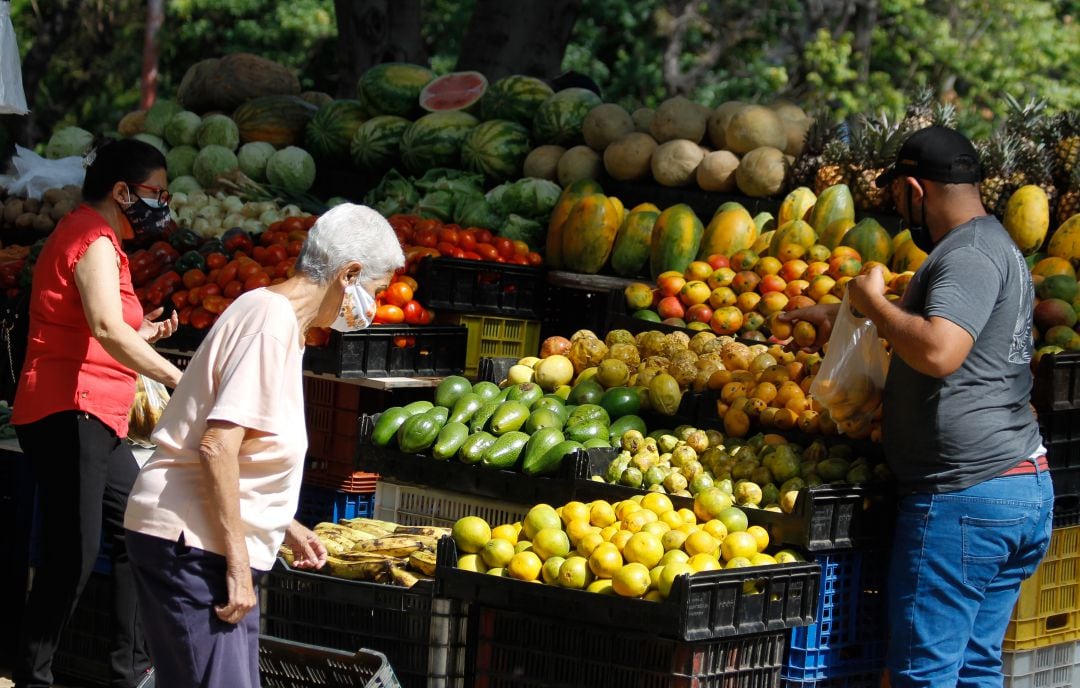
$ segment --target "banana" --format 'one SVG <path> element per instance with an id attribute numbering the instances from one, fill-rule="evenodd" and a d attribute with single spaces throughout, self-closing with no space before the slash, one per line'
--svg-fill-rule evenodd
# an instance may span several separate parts
<path id="1" fill-rule="evenodd" d="M 282 544 L 279 549 L 279 556 L 285 561 L 288 566 L 293 566 L 295 559 L 294 554 L 290 548 Z"/>
<path id="2" fill-rule="evenodd" d="M 436 542 L 435 538 L 422 536 L 389 536 L 357 544 L 352 551 L 383 554 L 396 557 L 402 557 L 407 556 L 416 551 L 422 549 L 434 550 Z"/>
<path id="3" fill-rule="evenodd" d="M 391 565 L 387 558 L 379 558 L 366 561 L 348 561 L 334 557 L 327 557 L 327 565 L 331 574 L 344 579 L 355 580 L 363 580 L 375 582 L 389 582 Z"/>
<path id="4" fill-rule="evenodd" d="M 336 539 L 330 538 L 320 535 L 320 539 L 327 551 L 329 555 L 338 555 L 346 551 L 351 548 L 352 544 L 351 542 L 349 546 L 344 545 Z"/>
<path id="5" fill-rule="evenodd" d="M 395 584 L 410 588 L 419 582 L 419 578 L 411 572 L 403 568 L 396 566 L 390 566 L 390 574 L 392 579 Z"/>
<path id="6" fill-rule="evenodd" d="M 393 533 L 397 527 L 397 523 L 362 517 L 349 519 L 340 519 L 339 524 L 346 527 L 371 532 L 369 529 L 374 529 L 388 533 Z"/>
<path id="7" fill-rule="evenodd" d="M 451 528 L 428 526 L 407 526 L 403 525 L 397 527 L 393 534 L 399 536 L 426 536 L 438 539 L 442 537 L 451 535 Z"/>
<path id="8" fill-rule="evenodd" d="M 428 576 L 434 576 L 436 568 L 436 557 L 433 553 L 424 551 L 417 551 L 409 554 L 409 565 L 416 570 Z"/>

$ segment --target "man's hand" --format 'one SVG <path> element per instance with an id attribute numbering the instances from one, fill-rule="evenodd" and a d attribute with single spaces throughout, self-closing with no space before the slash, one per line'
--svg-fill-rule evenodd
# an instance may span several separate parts
<path id="1" fill-rule="evenodd" d="M 148 343 L 152 344 L 161 339 L 167 338 L 173 334 L 178 326 L 178 314 L 175 310 L 169 318 L 161 322 L 155 322 L 156 319 L 162 315 L 164 311 L 164 307 L 160 307 L 146 314 L 142 323 L 138 331 L 139 335 Z"/>
<path id="2" fill-rule="evenodd" d="M 247 562 L 243 562 L 229 563 L 226 578 L 228 597 L 228 602 L 223 605 L 215 605 L 215 612 L 219 619 L 227 623 L 234 624 L 240 623 L 249 611 L 257 605 L 257 598 L 254 592 L 252 574 Z"/>
<path id="3" fill-rule="evenodd" d="M 819 348 L 828 342 L 830 336 L 833 323 L 839 311 L 840 304 L 820 304 L 781 313 L 778 319 L 783 322 L 793 322 L 804 320 L 814 325 L 817 333 L 815 345 Z"/>
<path id="4" fill-rule="evenodd" d="M 883 268 L 875 265 L 868 273 L 857 276 L 847 283 L 847 293 L 850 305 L 857 311 L 867 317 L 877 311 L 876 305 L 884 298 L 886 289 Z"/>
<path id="5" fill-rule="evenodd" d="M 321 569 L 326 562 L 327 550 L 316 534 L 295 520 L 286 528 L 285 543 L 293 553 L 294 557 L 293 566 L 298 569 Z"/>

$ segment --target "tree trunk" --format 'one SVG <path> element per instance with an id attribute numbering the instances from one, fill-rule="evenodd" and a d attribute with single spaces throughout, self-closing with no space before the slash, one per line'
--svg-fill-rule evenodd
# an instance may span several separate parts
<path id="1" fill-rule="evenodd" d="M 357 80 L 365 70 L 377 64 L 395 61 L 425 64 L 428 59 L 421 36 L 421 0 L 334 0 L 338 29 L 338 76 L 337 93 L 339 97 L 355 97 Z"/>
<path id="2" fill-rule="evenodd" d="M 164 0 L 149 0 L 147 7 L 140 90 L 140 109 L 147 109 L 155 103 L 158 78 L 158 65 L 160 50 L 159 34 L 164 18 Z"/>
<path id="3" fill-rule="evenodd" d="M 492 81 L 511 74 L 525 74 L 548 79 L 561 74 L 563 56 L 581 5 L 581 0 L 532 0 L 528 2 L 501 0 L 478 0 L 463 39 L 456 69 L 479 71 Z"/>
<path id="4" fill-rule="evenodd" d="M 872 44 L 873 32 L 876 26 L 878 17 L 878 0 L 862 0 L 856 7 L 854 22 L 854 33 L 853 48 L 859 62 L 859 81 L 864 84 L 869 82 L 872 54 Z"/>

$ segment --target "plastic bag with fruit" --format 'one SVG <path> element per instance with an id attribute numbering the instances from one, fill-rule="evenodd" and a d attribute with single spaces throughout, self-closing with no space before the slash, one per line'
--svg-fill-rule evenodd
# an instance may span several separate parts
<path id="1" fill-rule="evenodd" d="M 169 400 L 169 394 L 164 385 L 139 373 L 137 377 L 135 398 L 129 413 L 129 427 L 127 439 L 137 445 L 149 448 L 154 446 L 151 436 L 156 424 Z"/>
<path id="2" fill-rule="evenodd" d="M 821 366 L 810 387 L 810 393 L 827 411 L 841 433 L 857 439 L 870 436 L 871 424 L 880 405 L 889 363 L 889 356 L 873 322 L 854 313 L 845 294 L 828 341 Z"/>

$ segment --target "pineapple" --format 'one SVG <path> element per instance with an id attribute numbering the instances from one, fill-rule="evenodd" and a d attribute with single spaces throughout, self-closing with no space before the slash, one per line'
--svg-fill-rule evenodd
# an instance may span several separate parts
<path id="1" fill-rule="evenodd" d="M 1007 201 L 1016 186 L 1016 159 L 1019 147 L 1015 137 L 1000 129 L 989 138 L 979 142 L 977 146 L 980 157 L 983 178 L 980 184 L 980 192 L 983 204 L 987 211 L 999 217 L 1003 216 Z"/>
<path id="2" fill-rule="evenodd" d="M 1052 149 L 1040 142 L 1028 144 L 1021 143 L 1017 158 L 1017 170 L 1019 179 L 1016 179 L 1015 189 L 1024 184 L 1031 184 L 1039 186 L 1046 193 L 1050 206 L 1052 217 L 1058 193 L 1053 177 L 1053 166 L 1054 162 Z"/>
<path id="3" fill-rule="evenodd" d="M 1054 175 L 1063 188 L 1071 186 L 1072 172 L 1077 169 L 1080 159 L 1080 113 L 1074 112 L 1065 112 L 1058 115 L 1052 122 L 1053 135 L 1056 140 L 1054 150 L 1055 164 Z"/>
<path id="4" fill-rule="evenodd" d="M 937 123 L 934 116 L 934 111 L 936 104 L 936 93 L 931 87 L 925 86 L 916 91 L 912 96 L 901 125 L 906 132 L 914 132 L 931 126 Z"/>
<path id="5" fill-rule="evenodd" d="M 857 208 L 879 212 L 891 210 L 892 206 L 891 190 L 887 187 L 882 188 L 876 187 L 876 179 L 885 169 L 895 161 L 897 153 L 907 135 L 896 122 L 883 113 L 880 118 L 863 117 L 852 137 L 850 170 L 851 170 L 853 200 Z"/>
<path id="6" fill-rule="evenodd" d="M 814 179 L 814 187 L 815 193 L 820 195 L 826 188 L 839 184 L 850 184 L 850 177 L 846 163 L 850 152 L 848 144 L 841 139 L 837 138 L 828 142 L 823 149 L 821 166 L 817 170 Z"/>
<path id="7" fill-rule="evenodd" d="M 1058 202 L 1056 220 L 1056 224 L 1059 226 L 1073 216 L 1080 212 L 1080 167 L 1074 166 L 1064 189 Z"/>
<path id="8" fill-rule="evenodd" d="M 804 146 L 792 169 L 792 186 L 797 187 L 803 186 L 813 188 L 818 171 L 825 162 L 824 150 L 827 144 L 838 135 L 837 128 L 826 110 L 815 114 L 806 134 Z"/>

